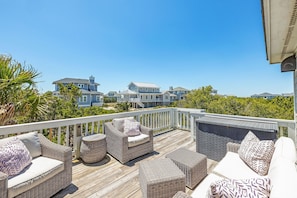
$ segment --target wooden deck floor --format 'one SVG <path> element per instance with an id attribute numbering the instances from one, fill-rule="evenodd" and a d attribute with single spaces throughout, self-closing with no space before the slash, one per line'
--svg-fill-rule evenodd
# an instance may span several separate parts
<path id="1" fill-rule="evenodd" d="M 75 197 L 79 198 L 88 197 L 95 198 L 99 197 L 118 198 L 126 197 L 137 198 L 141 198 L 142 194 L 140 188 L 138 178 L 138 173 L 139 163 L 144 160 L 151 160 L 159 158 L 164 158 L 166 154 L 171 152 L 180 147 L 185 147 L 191 150 L 195 151 L 195 144 L 192 140 L 189 131 L 176 130 L 154 137 L 154 152 L 131 161 L 124 165 L 120 163 L 108 154 L 105 159 L 98 163 L 92 164 L 85 164 L 78 160 L 73 162 L 73 175 L 72 184 L 68 187 L 54 196 L 55 198 L 62 197 Z M 208 160 L 208 171 L 212 170 L 217 163 L 211 160 Z M 189 195 L 192 191 L 186 187 L 186 191 Z"/>

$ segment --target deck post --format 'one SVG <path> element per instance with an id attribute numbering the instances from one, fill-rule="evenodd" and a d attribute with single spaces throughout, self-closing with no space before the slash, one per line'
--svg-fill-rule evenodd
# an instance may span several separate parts
<path id="1" fill-rule="evenodd" d="M 297 124 L 296 126 L 297 120 L 297 73 L 296 69 L 293 73 L 294 90 L 294 115 L 295 127 L 295 131 L 293 132 L 296 132 L 292 135 L 291 135 L 290 139 L 291 137 L 294 141 L 296 145 L 296 138 Z"/>
<path id="2" fill-rule="evenodd" d="M 196 129 L 195 120 L 195 116 L 192 114 L 190 114 L 190 130 L 192 138 L 192 140 L 195 140 L 196 136 Z"/>

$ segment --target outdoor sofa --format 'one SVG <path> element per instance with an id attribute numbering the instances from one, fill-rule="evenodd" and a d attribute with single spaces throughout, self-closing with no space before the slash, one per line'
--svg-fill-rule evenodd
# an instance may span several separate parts
<path id="1" fill-rule="evenodd" d="M 59 191 L 67 187 L 72 181 L 72 149 L 69 147 L 59 145 L 52 142 L 42 135 L 35 132 L 28 133 L 12 137 L 6 138 L 0 140 L 0 171 L 0 192 L 0 198 L 23 197 L 31 198 L 33 197 L 44 198 L 51 197 Z M 9 175 L 17 172 L 19 174 Z"/>
<path id="2" fill-rule="evenodd" d="M 255 188 L 259 189 L 270 198 L 297 197 L 297 189 L 296 191 L 297 184 L 296 159 L 296 148 L 291 138 L 284 137 L 280 137 L 273 145 L 271 161 L 268 165 L 268 169 L 267 174 L 258 174 L 241 158 L 238 152 L 241 145 L 236 143 L 227 143 L 227 152 L 223 159 L 221 160 L 213 170 L 196 188 L 190 195 L 188 195 L 182 192 L 178 192 L 175 197 L 184 198 L 192 197 L 192 198 L 215 197 L 209 195 L 215 191 L 219 198 L 220 193 L 224 191 L 228 193 L 242 193 L 246 189 L 240 189 L 243 191 L 239 192 L 236 182 L 245 182 L 246 186 L 250 190 L 254 190 L 254 187 L 249 186 L 251 181 L 255 182 Z M 226 189 L 228 185 L 236 189 Z M 242 197 L 233 195 L 229 194 L 229 197 Z"/>

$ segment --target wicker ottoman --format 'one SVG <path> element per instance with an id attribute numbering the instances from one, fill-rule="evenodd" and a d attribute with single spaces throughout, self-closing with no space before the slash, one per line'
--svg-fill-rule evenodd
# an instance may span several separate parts
<path id="1" fill-rule="evenodd" d="M 186 186 L 192 189 L 207 175 L 207 158 L 205 155 L 185 149 L 186 148 L 181 148 L 176 150 L 171 153 L 166 155 L 167 158 L 169 158 L 183 171 L 186 176 Z"/>
<path id="2" fill-rule="evenodd" d="M 83 161 L 87 163 L 93 163 L 101 161 L 105 156 L 106 154 L 107 149 L 106 140 L 106 136 L 103 134 L 96 134 L 94 135 L 86 136 L 82 138 L 82 140 L 80 150 L 80 156 Z"/>
<path id="3" fill-rule="evenodd" d="M 140 163 L 139 172 L 139 179 L 140 185 L 142 192 L 144 198 L 165 198 L 172 197 L 179 191 L 185 192 L 185 175 L 170 159 L 166 158 L 164 159 L 160 159 L 149 161 L 147 161 Z"/>

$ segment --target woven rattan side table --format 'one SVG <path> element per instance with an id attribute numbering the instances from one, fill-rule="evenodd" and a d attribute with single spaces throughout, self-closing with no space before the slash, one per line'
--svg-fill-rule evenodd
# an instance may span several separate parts
<path id="1" fill-rule="evenodd" d="M 186 148 L 180 148 L 166 155 L 166 157 L 171 159 L 182 171 L 186 176 L 186 186 L 192 189 L 207 175 L 207 158 L 205 155 L 185 149 Z"/>
<path id="2" fill-rule="evenodd" d="M 142 192 L 143 198 L 165 198 L 172 197 L 179 191 L 185 192 L 185 175 L 170 159 L 166 158 L 164 159 L 158 159 L 149 161 L 145 161 L 140 163 L 139 172 L 139 179 L 140 185 Z"/>
<path id="3" fill-rule="evenodd" d="M 96 135 L 91 135 L 83 137 L 82 140 L 80 150 L 80 156 L 82 160 L 86 163 L 93 163 L 101 161 L 105 156 L 106 154 L 107 149 L 106 140 L 106 136 L 103 134 L 94 134 Z"/>

